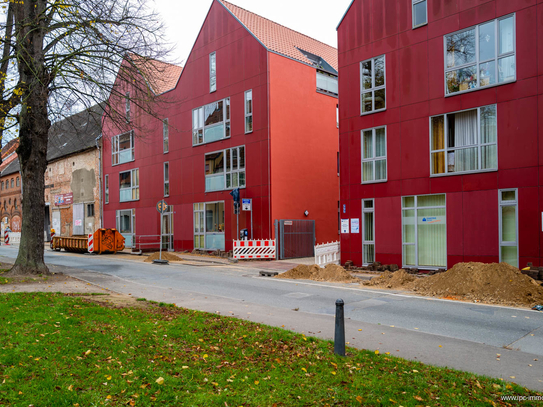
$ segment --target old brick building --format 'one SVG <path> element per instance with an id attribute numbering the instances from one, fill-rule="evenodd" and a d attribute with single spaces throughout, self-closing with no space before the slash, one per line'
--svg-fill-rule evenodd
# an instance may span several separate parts
<path id="1" fill-rule="evenodd" d="M 22 211 L 21 207 L 22 199 L 22 195 L 19 159 L 15 156 L 13 160 L 9 160 L 7 164 L 2 171 L 0 177 L 0 211 L 1 227 L 2 233 L 8 226 L 14 232 L 20 232 L 22 224 Z"/>

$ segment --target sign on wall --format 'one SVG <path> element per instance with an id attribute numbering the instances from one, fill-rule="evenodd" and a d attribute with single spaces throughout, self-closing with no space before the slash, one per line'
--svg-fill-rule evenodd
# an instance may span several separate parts
<path id="1" fill-rule="evenodd" d="M 349 219 L 342 219 L 341 222 L 341 233 L 344 234 L 348 234 L 349 232 Z"/>
<path id="2" fill-rule="evenodd" d="M 358 218 L 355 218 L 351 219 L 351 233 L 358 233 L 360 232 L 359 227 L 360 223 Z"/>
<path id="3" fill-rule="evenodd" d="M 250 199 L 242 199 L 242 211 L 251 211 L 252 205 L 252 200 Z"/>
<path id="4" fill-rule="evenodd" d="M 60 206 L 69 205 L 73 204 L 73 193 L 68 193 L 70 194 L 65 194 L 55 195 L 54 198 L 54 205 L 56 206 Z"/>

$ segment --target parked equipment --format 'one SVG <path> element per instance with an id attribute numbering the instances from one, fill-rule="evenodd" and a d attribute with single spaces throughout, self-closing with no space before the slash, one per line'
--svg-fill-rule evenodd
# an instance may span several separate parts
<path id="1" fill-rule="evenodd" d="M 90 251 L 97 254 L 114 253 L 124 250 L 125 246 L 125 238 L 115 229 L 98 229 L 93 235 L 89 234 L 88 238 L 53 236 L 51 244 L 51 249 L 58 251 L 62 249 L 68 252 L 85 253 Z"/>

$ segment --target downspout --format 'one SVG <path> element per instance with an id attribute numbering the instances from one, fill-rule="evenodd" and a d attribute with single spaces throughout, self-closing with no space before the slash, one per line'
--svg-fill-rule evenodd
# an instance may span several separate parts
<path id="1" fill-rule="evenodd" d="M 268 101 L 267 105 L 268 113 L 268 161 L 269 165 L 268 172 L 269 198 L 269 225 L 270 237 L 274 233 L 274 229 L 272 227 L 272 195 L 271 172 L 272 168 L 271 153 L 271 114 L 270 107 L 271 103 L 270 84 L 271 77 L 270 73 L 270 69 L 269 50 L 265 49 L 267 50 L 266 56 L 267 56 L 267 94 Z M 276 241 L 278 238 L 276 235 L 275 237 Z"/>
<path id="2" fill-rule="evenodd" d="M 102 162 L 101 149 L 99 145 L 99 141 L 100 141 L 102 137 L 101 133 L 95 140 L 97 151 L 98 149 L 99 159 L 99 164 L 98 168 L 99 174 L 99 202 L 100 224 L 100 228 L 103 228 L 103 209 L 102 188 Z"/>

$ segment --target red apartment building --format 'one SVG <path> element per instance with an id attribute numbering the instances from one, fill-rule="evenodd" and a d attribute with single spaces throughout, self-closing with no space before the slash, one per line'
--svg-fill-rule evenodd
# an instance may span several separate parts
<path id="1" fill-rule="evenodd" d="M 543 2 L 537 0 L 353 0 L 338 27 L 340 126 L 342 261 L 352 260 L 356 265 L 376 261 L 420 268 L 449 268 L 459 262 L 507 262 L 518 267 L 543 265 L 542 229 L 543 188 Z"/>
<path id="2" fill-rule="evenodd" d="M 135 127 L 120 135 L 106 118 L 104 124 L 104 222 L 106 227 L 117 227 L 126 236 L 128 245 L 144 236 L 161 234 L 161 218 L 155 206 L 163 198 L 170 206 L 171 212 L 162 216 L 164 247 L 172 250 L 215 249 L 230 250 L 237 236 L 238 224 L 230 191 L 239 187 L 241 199 L 252 199 L 252 212 L 242 211 L 239 216 L 239 230 L 248 229 L 248 238 L 275 239 L 275 221 L 287 220 L 282 226 L 287 230 L 292 226 L 288 220 L 314 220 L 317 243 L 338 240 L 338 201 L 339 197 L 337 103 L 337 53 L 336 49 L 222 0 L 214 0 L 183 69 L 171 66 L 164 69 L 169 81 L 159 89 L 147 78 L 154 92 L 161 95 L 165 102 L 160 107 L 161 120 L 153 118 L 127 103 L 126 109 Z M 139 126 L 149 129 L 145 135 L 138 134 Z"/>

